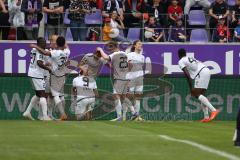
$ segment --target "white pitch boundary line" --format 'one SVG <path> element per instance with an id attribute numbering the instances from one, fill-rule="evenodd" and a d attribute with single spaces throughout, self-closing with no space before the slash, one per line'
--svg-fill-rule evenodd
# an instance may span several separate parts
<path id="1" fill-rule="evenodd" d="M 238 157 L 232 154 L 227 153 L 224 151 L 217 150 L 213 148 L 191 141 L 187 140 L 178 139 L 165 135 L 159 135 L 160 138 L 166 140 L 176 142 L 183 143 L 197 148 L 204 151 L 215 154 L 216 155 L 226 158 L 230 160 L 240 160 L 240 157 Z"/>

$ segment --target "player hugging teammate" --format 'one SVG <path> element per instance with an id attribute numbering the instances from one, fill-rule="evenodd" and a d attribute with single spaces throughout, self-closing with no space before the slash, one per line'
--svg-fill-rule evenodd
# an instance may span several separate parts
<path id="1" fill-rule="evenodd" d="M 61 115 L 60 119 L 62 120 L 66 120 L 67 116 L 64 110 L 63 104 L 64 98 L 64 86 L 66 77 L 65 77 L 67 69 L 68 57 L 69 59 L 70 52 L 69 48 L 66 42 L 64 37 L 59 36 L 56 40 L 56 48 L 52 48 L 51 50 L 46 50 L 46 43 L 44 39 L 43 38 L 39 38 L 38 40 L 40 39 L 45 42 L 45 45 L 40 45 L 38 41 L 37 45 L 33 44 L 29 46 L 34 49 L 32 49 L 32 53 L 34 53 L 32 57 L 31 63 L 29 67 L 29 71 L 28 76 L 32 78 L 34 88 L 36 92 L 36 96 L 33 97 L 27 109 L 24 113 L 23 116 L 33 120 L 32 116 L 31 115 L 31 110 L 38 102 L 38 97 L 40 97 L 40 101 L 39 103 L 42 109 L 43 116 L 43 120 L 51 120 L 51 119 L 47 114 L 47 106 L 45 90 L 45 82 L 43 78 L 44 78 L 45 72 L 44 70 L 48 70 L 50 74 L 49 82 L 50 86 L 50 90 L 51 94 L 53 97 L 55 104 L 59 110 Z M 44 56 L 48 56 L 48 65 L 44 65 L 40 65 L 40 58 L 37 58 L 39 57 L 43 57 Z M 42 84 L 40 89 L 40 85 L 38 85 L 40 80 L 42 81 L 41 84 Z M 35 82 L 37 78 L 39 78 L 38 82 Z M 42 64 L 43 64 L 43 60 L 42 59 Z M 37 55 L 38 57 L 34 57 Z M 40 92 L 41 94 L 38 93 Z"/>

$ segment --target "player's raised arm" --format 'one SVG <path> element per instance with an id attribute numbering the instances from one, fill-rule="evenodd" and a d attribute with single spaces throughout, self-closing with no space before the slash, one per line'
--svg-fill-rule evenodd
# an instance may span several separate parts
<path id="1" fill-rule="evenodd" d="M 102 48 L 98 47 L 97 46 L 97 51 L 99 51 L 100 52 L 103 59 L 109 61 L 111 60 L 110 56 L 105 53 Z"/>
<path id="2" fill-rule="evenodd" d="M 32 48 L 36 48 L 41 54 L 48 56 L 51 56 L 51 52 L 50 51 L 46 51 L 46 50 L 34 44 L 30 44 L 31 49 Z"/>
<path id="3" fill-rule="evenodd" d="M 51 73 L 53 71 L 46 65 L 44 65 L 43 61 L 39 60 L 38 59 L 37 63 L 40 68 L 50 71 L 48 72 Z"/>

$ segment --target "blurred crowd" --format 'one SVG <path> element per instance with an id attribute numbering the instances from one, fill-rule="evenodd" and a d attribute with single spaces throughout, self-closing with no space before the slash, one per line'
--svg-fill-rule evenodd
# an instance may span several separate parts
<path id="1" fill-rule="evenodd" d="M 230 0 L 226 1 L 222 0 L 135 0 L 43 0 L 0 0 L 0 38 L 3 40 L 36 40 L 39 35 L 43 35 L 47 38 L 54 34 L 65 36 L 67 40 L 80 41 L 110 41 L 108 40 L 125 41 L 139 39 L 146 42 L 185 42 L 197 40 L 201 41 L 202 37 L 202 32 L 195 34 L 195 31 L 203 30 L 207 35 L 204 41 L 209 41 L 225 43 L 226 42 L 240 42 L 240 0 Z M 202 18 L 198 13 L 194 15 L 194 10 L 203 11 L 204 14 Z"/>

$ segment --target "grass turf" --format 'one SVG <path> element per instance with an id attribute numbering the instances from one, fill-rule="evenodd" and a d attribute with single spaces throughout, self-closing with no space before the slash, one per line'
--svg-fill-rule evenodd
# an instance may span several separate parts
<path id="1" fill-rule="evenodd" d="M 102 121 L 80 122 L 51 122 L 29 121 L 0 121 L 0 159 L 3 160 L 54 160 L 71 160 L 75 159 L 88 160 L 146 160 L 152 159 L 173 160 L 207 160 L 205 159 L 217 160 L 226 159 L 211 153 L 208 153 L 188 145 L 164 140 L 160 139 L 159 135 L 166 135 L 180 139 L 190 140 L 240 157 L 240 149 L 233 146 L 232 138 L 235 126 L 235 122 L 225 122 L 217 121 L 210 123 L 204 124 L 196 122 L 146 122 L 142 123 L 132 122 L 112 122 Z"/>

